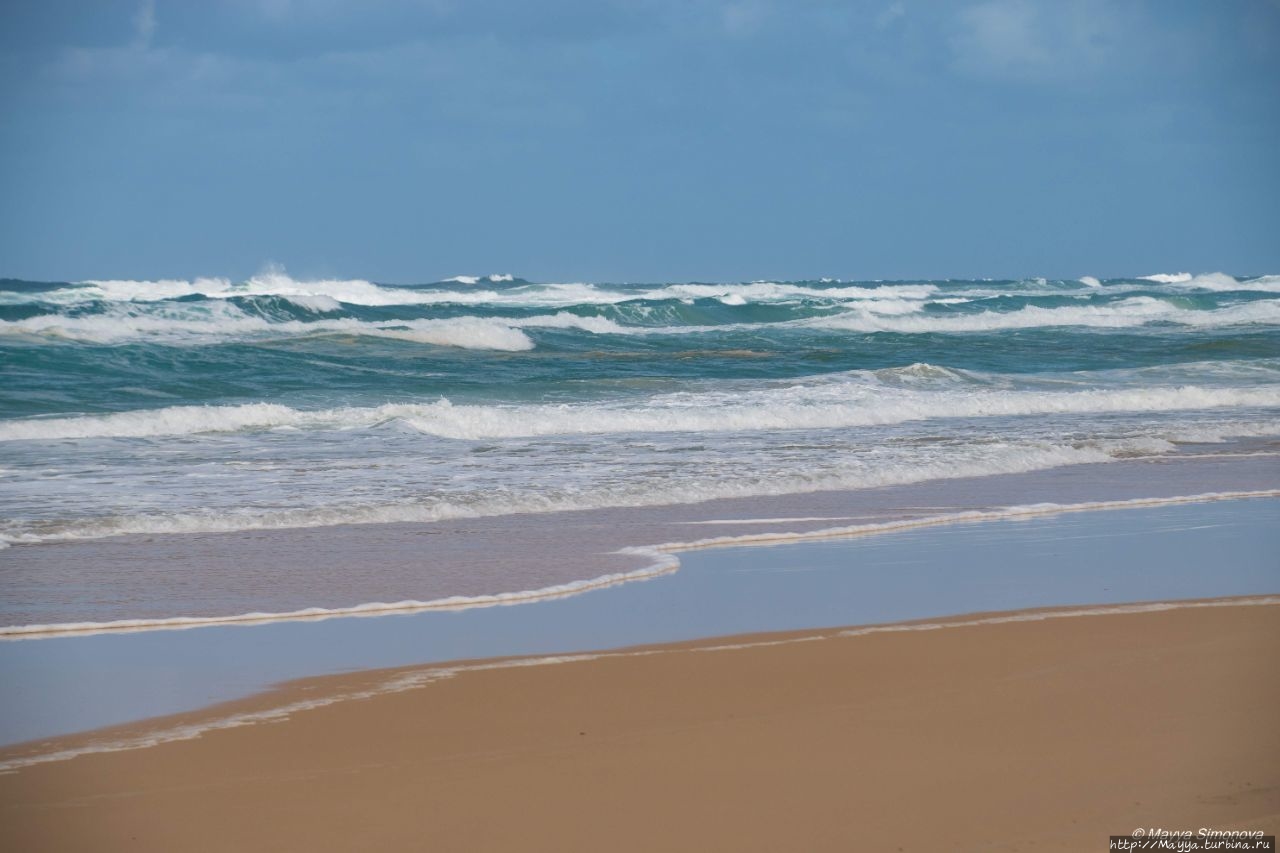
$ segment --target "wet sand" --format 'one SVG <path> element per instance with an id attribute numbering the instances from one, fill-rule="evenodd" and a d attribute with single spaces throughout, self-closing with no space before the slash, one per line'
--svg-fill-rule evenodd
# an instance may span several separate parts
<path id="1" fill-rule="evenodd" d="M 420 687 L 294 713 L 287 721 L 209 731 L 194 739 L 25 767 L 0 778 L 0 848 L 16 850 L 336 850 L 375 849 L 504 850 L 1102 850 L 1112 835 L 1140 827 L 1280 828 L 1280 667 L 1280 606 L 1254 599 L 1221 606 L 984 623 L 954 619 L 948 629 L 843 634 L 838 631 L 750 637 L 746 648 L 712 649 L 721 642 L 682 644 L 547 665 L 471 669 L 436 681 L 416 670 L 348 674 L 296 683 L 269 694 L 168 721 L 188 725 L 418 677 Z M 0 762 L 23 750 L 0 750 Z"/>
<path id="2" fill-rule="evenodd" d="M 679 570 L 649 579 L 518 606 L 472 608 L 364 618 L 343 618 L 105 633 L 0 642 L 0 679 L 7 691 L 0 709 L 0 745 L 81 732 L 249 697 L 282 682 L 332 674 L 474 659 L 555 654 L 703 640 L 714 637 L 946 618 L 976 612 L 1280 594 L 1280 498 L 1257 498 L 1144 504 L 964 521 L 856 536 L 749 546 L 700 548 L 666 557 L 680 560 Z"/>

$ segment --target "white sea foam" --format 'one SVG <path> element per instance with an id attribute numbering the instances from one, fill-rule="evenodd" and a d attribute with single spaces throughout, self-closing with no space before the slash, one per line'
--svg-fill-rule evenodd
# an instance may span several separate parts
<path id="1" fill-rule="evenodd" d="M 475 284 L 511 282 L 511 277 L 491 277 L 452 281 L 469 287 L 465 290 L 380 285 L 361 279 L 335 279 L 301 280 L 292 278 L 280 270 L 268 270 L 239 283 L 225 278 L 199 278 L 192 280 L 88 280 L 69 287 L 25 295 L 24 300 L 70 305 L 93 301 L 146 303 L 195 296 L 211 299 L 258 296 L 276 296 L 290 299 L 324 297 L 340 303 L 365 306 L 509 303 L 520 304 L 525 301 L 538 301 L 542 288 L 533 286 L 501 292 L 473 288 Z M 529 300 L 521 299 L 527 293 Z"/>
<path id="2" fill-rule="evenodd" d="M 224 278 L 199 278 L 192 281 L 171 280 L 153 281 L 113 280 L 87 280 L 76 287 L 55 291 L 41 296 L 44 301 L 61 302 L 79 302 L 89 300 L 145 302 L 193 296 L 222 299 L 240 296 L 327 297 L 338 302 L 361 305 L 411 304 L 416 301 L 413 289 L 385 287 L 360 279 L 340 280 L 336 279 L 296 280 L 276 268 L 258 274 L 243 282 L 234 283 Z"/>
<path id="3" fill-rule="evenodd" d="M 952 333 L 1073 326 L 1080 327 L 1125 328 L 1164 323 L 1201 327 L 1280 323 L 1280 300 L 1260 300 L 1213 310 L 1197 310 L 1182 308 L 1152 297 L 1136 296 L 1105 305 L 1049 308 L 1030 306 L 1007 312 L 987 311 L 972 314 L 938 315 L 915 314 L 901 317 L 882 316 L 853 304 L 844 313 L 797 322 L 807 326 L 861 332 L 933 333 Z"/>
<path id="4" fill-rule="evenodd" d="M 634 480 L 563 490 L 546 483 L 523 489 L 483 490 L 476 494 L 438 495 L 403 502 L 374 504 L 340 504 L 281 510 L 239 508 L 217 511 L 177 511 L 46 522 L 28 526 L 7 524 L 0 536 L 0 547 L 103 538 L 131 534 L 158 535 L 318 527 L 353 524 L 418 523 L 464 518 L 696 502 L 716 499 L 803 493 L 813 491 L 862 489 L 942 479 L 1020 473 L 1070 465 L 1102 463 L 1133 454 L 1145 440 L 1132 441 L 1098 441 L 1075 444 L 981 444 L 967 448 L 951 447 L 944 458 L 855 461 L 764 476 L 732 476 L 717 478 Z"/>
<path id="5" fill-rule="evenodd" d="M 957 386 L 968 383 L 977 384 L 987 384 L 985 376 L 976 372 L 954 369 L 922 362 L 918 362 L 902 367 L 884 368 L 870 372 L 876 380 L 887 385 L 916 385 L 933 384 L 941 386 Z"/>
<path id="6" fill-rule="evenodd" d="M 525 484 L 507 483 L 500 489 L 477 488 L 470 491 L 426 494 L 419 497 L 380 503 L 326 501 L 325 505 L 284 509 L 236 507 L 195 511 L 157 509 L 148 513 L 4 524 L 0 542 L 21 546 L 135 534 L 150 535 L 208 533 L 357 524 L 414 523 L 477 517 L 679 503 L 833 490 L 855 490 L 936 480 L 1020 473 L 1073 465 L 1105 463 L 1124 458 L 1162 454 L 1174 449 L 1167 436 L 1141 434 L 1128 437 L 1100 438 L 1059 443 L 1041 441 L 948 443 L 942 452 L 923 455 L 911 447 L 897 453 L 832 457 L 823 465 L 786 465 L 766 472 L 734 467 L 714 476 L 682 476 L 676 471 L 657 477 L 594 480 L 588 484 L 559 484 L 541 478 Z M 1251 434 L 1248 423 L 1221 429 L 1223 435 Z M 1275 434 L 1274 422 L 1255 424 L 1260 434 Z M 1206 434 L 1191 440 L 1215 440 Z"/>
<path id="7" fill-rule="evenodd" d="M 286 406 L 266 402 L 232 406 L 182 406 L 72 418 L 40 418 L 0 422 L 0 439 L 17 440 L 64 439 L 115 436 L 120 437 L 140 437 L 266 429 L 277 426 L 293 424 L 301 413 Z"/>
<path id="8" fill-rule="evenodd" d="M 615 335 L 719 334 L 761 329 L 829 329 L 855 332 L 952 333 L 1059 327 L 1133 328 L 1155 323 L 1200 327 L 1280 323 L 1280 300 L 1265 299 L 1213 309 L 1195 309 L 1143 294 L 1103 305 L 1028 306 L 1015 310 L 948 314 L 928 313 L 926 307 L 959 304 L 983 298 L 980 291 L 966 291 L 964 296 L 939 296 L 935 285 L 846 286 L 826 289 L 760 282 L 743 285 L 670 285 L 655 289 L 625 292 L 583 284 L 522 286 L 499 292 L 487 290 L 446 291 L 383 287 L 362 281 L 297 283 L 277 272 L 234 286 L 222 279 L 191 282 L 104 282 L 54 293 L 75 293 L 77 299 L 111 297 L 104 309 L 91 314 L 46 314 L 0 323 L 0 336 L 106 344 L 142 341 L 178 345 L 204 345 L 222 342 L 336 334 L 390 338 L 436 345 L 512 351 L 531 350 L 535 342 L 521 329 L 560 328 Z M 338 316 L 344 302 L 368 305 L 459 303 L 479 306 L 506 305 L 538 308 L 629 303 L 642 298 L 692 300 L 711 297 L 727 305 L 794 301 L 801 298 L 820 298 L 844 311 L 834 315 L 761 324 L 753 323 L 653 325 L 642 304 L 615 308 L 639 324 L 626 326 L 613 319 L 565 312 L 506 318 L 465 316 L 442 319 L 367 320 Z M 317 316 L 306 321 L 266 316 L 227 301 L 226 297 L 257 294 L 283 299 Z M 1280 276 L 1264 277 L 1237 284 L 1234 279 L 1216 274 L 1169 286 L 1185 290 L 1243 290 L 1280 292 Z M 170 301 L 174 295 L 189 295 L 188 290 L 220 298 L 192 301 Z"/>
<path id="9" fill-rule="evenodd" d="M 228 302 L 199 303 L 179 303 L 159 309 L 125 305 L 105 313 L 81 316 L 41 315 L 18 321 L 0 321 L 0 335 L 24 336 L 102 344 L 113 344 L 141 340 L 174 344 L 212 344 L 231 340 L 264 339 L 326 335 L 349 335 L 386 338 L 462 348 L 519 351 L 533 349 L 534 343 L 518 327 L 543 325 L 569 327 L 572 322 L 553 318 L 506 321 L 495 318 L 467 317 L 366 322 L 352 318 L 330 318 L 304 322 L 296 320 L 274 321 L 248 314 Z M 299 296 L 286 298 L 312 311 L 321 313 L 333 310 L 327 297 Z M 589 329 L 594 318 L 582 318 L 580 328 Z"/>
<path id="10" fill-rule="evenodd" d="M 1280 292 L 1280 276 L 1263 276 L 1251 279 L 1237 279 L 1222 273 L 1213 273 L 1202 275 L 1197 275 L 1186 281 L 1175 283 L 1177 288 L 1218 292 L 1244 291 L 1263 292 Z"/>
<path id="11" fill-rule="evenodd" d="M 938 287 L 932 284 L 826 287 L 818 288 L 793 284 L 769 282 L 752 282 L 745 284 L 676 284 L 645 292 L 645 299 L 665 299 L 676 298 L 736 300 L 730 304 L 761 303 L 793 301 L 800 298 L 842 301 L 855 301 L 887 299 L 907 299 L 924 300 L 938 292 Z"/>
<path id="12" fill-rule="evenodd" d="M 352 305 L 367 306 L 457 304 L 461 305 L 557 307 L 616 304 L 636 300 L 677 300 L 714 299 L 732 305 L 786 303 L 802 300 L 854 303 L 887 299 L 925 301 L 937 296 L 941 290 L 937 284 L 854 284 L 817 286 L 763 281 L 719 284 L 674 284 L 645 287 L 579 283 L 522 284 L 498 289 L 483 288 L 485 284 L 511 284 L 513 275 L 456 276 L 440 283 L 462 285 L 462 288 L 381 285 L 362 279 L 295 279 L 276 267 L 239 282 L 213 277 L 184 280 L 88 280 L 72 286 L 32 293 L 5 293 L 5 302 L 40 302 L 71 305 L 92 301 L 146 303 L 195 296 L 216 300 L 252 296 L 274 296 L 304 302 L 314 296 Z M 1191 289 L 1275 291 L 1280 285 L 1276 275 L 1238 281 L 1225 273 L 1145 275 L 1139 279 Z M 1009 288 L 969 287 L 960 292 L 970 298 L 1010 293 Z M 1042 290 L 1060 288 L 1062 283 L 1033 278 L 1012 288 Z M 1093 288 L 1102 285 L 1094 276 L 1082 276 L 1078 281 Z"/>
<path id="13" fill-rule="evenodd" d="M 509 274 L 491 274 L 486 276 L 473 276 L 461 275 L 448 278 L 442 280 L 443 282 L 456 283 L 467 285 L 475 285 L 483 281 L 490 283 L 498 283 L 513 282 L 516 276 Z"/>
<path id="14" fill-rule="evenodd" d="M 1254 278 L 1244 279 L 1240 279 L 1243 289 L 1252 290 L 1260 290 L 1273 291 L 1280 290 L 1280 275 L 1264 275 Z"/>
<path id="15" fill-rule="evenodd" d="M 1236 278 L 1220 271 L 1193 275 L 1189 273 L 1161 274 L 1140 277 L 1141 279 L 1170 285 L 1183 290 L 1195 290 L 1219 292 L 1246 291 L 1261 292 L 1280 292 L 1280 275 L 1265 275 L 1253 278 Z"/>
<path id="16" fill-rule="evenodd" d="M 313 607 L 278 613 L 257 612 L 217 617 L 178 617 L 0 627 L 0 640 L 33 639 L 56 636 L 135 632 L 153 630 L 182 630 L 201 627 L 233 625 L 256 625 L 282 621 L 313 621 L 341 616 L 375 616 L 431 610 L 455 611 L 522 604 L 577 595 L 589 591 L 630 582 L 646 580 L 677 571 L 679 560 L 671 555 L 657 554 L 644 568 L 523 591 L 471 596 L 454 596 L 428 601 L 373 602 L 342 608 Z"/>
<path id="17" fill-rule="evenodd" d="M 965 373 L 923 366 L 892 376 L 860 372 L 771 387 L 748 387 L 654 395 L 646 398 L 557 404 L 455 404 L 445 398 L 434 402 L 308 410 L 267 403 L 220 406 L 181 406 L 98 415 L 0 421 L 0 441 L 164 436 L 261 430 L 284 427 L 312 430 L 359 429 L 396 421 L 427 435 L 466 440 L 584 434 L 748 431 L 844 428 L 936 419 L 1004 417 L 1066 413 L 1159 412 L 1224 408 L 1280 406 L 1280 383 L 1248 387 L 1210 387 L 1191 384 L 1150 387 L 1098 387 L 1068 390 L 1012 389 L 988 387 L 965 380 Z"/>
<path id="18" fill-rule="evenodd" d="M 1197 274 L 1186 281 L 1170 282 L 1184 287 L 1219 291 L 1240 290 L 1240 283 L 1232 276 L 1219 272 Z"/>
<path id="19" fill-rule="evenodd" d="M 534 342 L 524 333 L 518 329 L 503 323 L 481 318 L 457 318 L 452 320 L 430 321 L 412 321 L 404 328 L 379 328 L 374 334 L 379 337 L 443 346 L 516 352 L 534 349 Z"/>
<path id="20" fill-rule="evenodd" d="M 297 306 L 316 313 L 330 313 L 342 310 L 341 302 L 331 297 L 322 295 L 295 295 L 282 298 Z"/>
<path id="21" fill-rule="evenodd" d="M 1083 502 L 1074 504 L 1043 503 L 1012 506 L 990 511 L 967 511 L 865 524 L 842 526 L 798 533 L 789 532 L 779 533 L 773 532 L 714 537 L 690 541 L 666 543 L 648 548 L 630 549 L 637 554 L 669 554 L 709 548 L 735 547 L 839 538 L 848 538 L 966 522 L 996 521 L 1090 511 L 1126 509 L 1239 499 L 1280 497 L 1280 489 L 1204 493 L 1178 496 Z"/>
<path id="22" fill-rule="evenodd" d="M 546 328 L 575 329 L 596 334 L 627 334 L 642 331 L 632 328 L 625 327 L 608 318 L 596 316 L 581 316 L 566 312 L 559 312 L 553 315 L 541 315 L 517 319 L 503 320 L 513 327 L 521 329 L 532 328 Z"/>
<path id="23" fill-rule="evenodd" d="M 216 299 L 251 296 L 274 296 L 289 298 L 325 297 L 346 304 L 368 306 L 454 304 L 566 307 L 587 304 L 610 304 L 641 299 L 650 300 L 711 298 L 735 300 L 735 304 L 786 301 L 802 298 L 828 300 L 923 299 L 938 291 L 932 284 L 867 286 L 815 287 L 767 282 L 736 284 L 678 284 L 645 288 L 573 283 L 526 284 L 499 290 L 477 289 L 477 285 L 514 283 L 512 275 L 456 276 L 441 283 L 462 284 L 468 289 L 380 285 L 361 279 L 296 280 L 279 269 L 269 269 L 240 283 L 224 278 L 199 278 L 192 280 L 87 280 L 74 286 L 23 295 L 21 301 L 37 301 L 68 305 L 92 301 L 144 303 L 195 296 Z"/>

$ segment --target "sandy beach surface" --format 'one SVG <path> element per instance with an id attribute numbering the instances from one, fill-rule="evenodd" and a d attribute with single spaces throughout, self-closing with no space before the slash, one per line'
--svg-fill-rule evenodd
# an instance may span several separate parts
<path id="1" fill-rule="evenodd" d="M 1241 599 L 1230 604 L 1013 621 L 963 617 L 935 630 L 770 635 L 659 647 L 545 665 L 474 668 L 400 692 L 380 692 L 380 686 L 423 670 L 357 673 L 296 682 L 274 692 L 194 714 L 43 744 L 40 752 L 227 717 L 365 689 L 377 695 L 295 713 L 283 721 L 208 731 L 197 738 L 28 766 L 0 777 L 0 848 L 27 850 L 1105 850 L 1108 836 L 1138 828 L 1280 828 L 1280 669 L 1280 608 L 1269 599 Z M 0 762 L 30 753 L 28 745 L 0 751 Z"/>

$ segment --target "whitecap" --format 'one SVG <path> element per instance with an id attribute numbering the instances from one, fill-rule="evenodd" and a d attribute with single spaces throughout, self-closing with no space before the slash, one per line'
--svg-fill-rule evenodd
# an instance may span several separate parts
<path id="1" fill-rule="evenodd" d="M 179 406 L 102 415 L 17 419 L 0 422 L 0 441 L 138 437 L 263 430 L 285 425 L 314 430 L 366 428 L 396 420 L 426 435 L 462 440 L 624 433 L 709 432 L 847 428 L 939 419 L 1004 417 L 1066 413 L 1158 412 L 1280 405 L 1280 384 L 1260 384 L 1249 387 L 1218 387 L 1190 384 L 1143 387 L 1010 388 L 977 384 L 973 374 L 926 366 L 910 366 L 892 375 L 877 371 L 822 376 L 787 384 L 659 394 L 643 398 L 555 404 L 455 404 L 449 400 L 310 410 L 265 403 L 224 406 Z M 900 381 L 911 378 L 935 380 L 924 384 Z"/>
<path id="2" fill-rule="evenodd" d="M 844 313 L 799 322 L 810 327 L 863 332 L 930 333 L 954 333 L 1070 326 L 1102 328 L 1131 328 L 1160 322 L 1199 327 L 1280 323 L 1280 300 L 1261 300 L 1214 310 L 1199 310 L 1182 308 L 1149 296 L 1138 296 L 1103 305 L 1076 305 L 1053 308 L 1030 306 L 1011 311 L 986 311 L 967 314 L 941 315 L 914 314 L 902 317 L 884 317 L 859 305 L 850 305 Z"/>

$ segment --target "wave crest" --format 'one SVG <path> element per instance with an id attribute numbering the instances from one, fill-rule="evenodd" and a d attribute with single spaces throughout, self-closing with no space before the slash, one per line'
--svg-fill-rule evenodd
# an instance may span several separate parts
<path id="1" fill-rule="evenodd" d="M 1213 310 L 1199 310 L 1177 307 L 1163 300 L 1147 296 L 1136 296 L 1105 305 L 1072 306 L 1052 308 L 1029 306 L 1008 312 L 986 311 L 971 314 L 886 316 L 854 305 L 844 313 L 799 322 L 810 327 L 869 333 L 881 332 L 904 333 L 957 333 L 1057 327 L 1132 328 L 1157 323 L 1164 323 L 1200 327 L 1280 323 L 1280 300 L 1261 300 Z"/>
<path id="2" fill-rule="evenodd" d="M 454 404 L 450 400 L 308 410 L 267 403 L 220 406 L 182 406 L 99 415 L 21 419 L 0 422 L 0 441 L 169 436 L 289 428 L 314 430 L 370 428 L 393 420 L 426 434 L 442 438 L 472 440 L 582 434 L 747 431 L 845 428 L 937 419 L 1002 417 L 1070 413 L 1146 412 L 1280 406 L 1280 384 L 1267 383 L 1246 387 L 1216 387 L 1192 384 L 1134 387 L 1000 387 L 974 373 L 915 363 L 903 368 L 822 376 L 782 385 L 681 392 L 638 398 L 556 404 Z"/>

